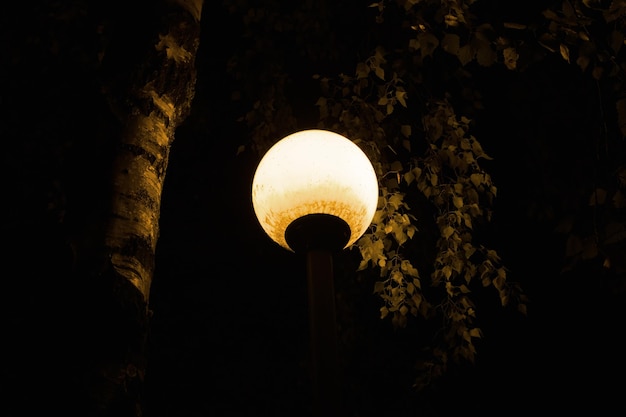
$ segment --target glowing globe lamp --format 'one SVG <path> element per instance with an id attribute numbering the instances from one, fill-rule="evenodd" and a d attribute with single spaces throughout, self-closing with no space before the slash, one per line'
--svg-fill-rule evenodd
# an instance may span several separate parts
<path id="1" fill-rule="evenodd" d="M 277 142 L 262 158 L 255 173 L 252 186 L 252 200 L 255 213 L 262 227 L 269 237 L 284 248 L 294 252 L 303 252 L 316 249 L 341 250 L 351 245 L 367 230 L 373 218 L 378 203 L 378 181 L 370 160 L 356 144 L 343 136 L 327 130 L 311 129 L 294 133 Z"/>

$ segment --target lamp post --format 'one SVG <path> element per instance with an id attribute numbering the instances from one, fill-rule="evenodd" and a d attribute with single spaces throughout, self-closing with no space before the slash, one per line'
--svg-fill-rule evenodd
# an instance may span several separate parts
<path id="1" fill-rule="evenodd" d="M 256 170 L 252 185 L 252 200 L 255 213 L 262 227 L 271 239 L 289 251 L 306 254 L 312 368 L 313 410 L 314 417 L 323 417 L 339 416 L 341 411 L 341 390 L 338 361 L 332 254 L 350 246 L 365 232 L 371 223 L 377 206 L 378 196 L 378 181 L 371 163 L 362 150 L 350 140 L 336 133 L 326 130 L 312 129 L 297 132 L 278 141 L 262 158 Z"/>

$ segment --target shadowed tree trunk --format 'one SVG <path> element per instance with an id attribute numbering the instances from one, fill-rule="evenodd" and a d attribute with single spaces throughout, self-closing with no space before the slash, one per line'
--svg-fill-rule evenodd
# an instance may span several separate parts
<path id="1" fill-rule="evenodd" d="M 194 65 L 199 39 L 202 0 L 147 2 L 143 10 L 138 11 L 137 19 L 146 23 L 144 28 L 133 19 L 118 25 L 109 45 L 105 48 L 103 64 L 105 81 L 104 88 L 120 126 L 119 142 L 114 155 L 111 176 L 111 204 L 103 235 L 103 264 L 98 279 L 112 291 L 113 314 L 117 313 L 125 322 L 121 327 L 126 330 L 110 337 L 122 336 L 110 357 L 103 356 L 92 371 L 96 378 L 92 387 L 92 397 L 96 406 L 94 415 L 141 415 L 141 390 L 145 368 L 145 345 L 148 332 L 148 307 L 150 288 L 155 266 L 155 252 L 159 234 L 160 203 L 170 150 L 177 128 L 189 113 L 194 93 L 196 74 Z"/>
<path id="2" fill-rule="evenodd" d="M 175 131 L 189 114 L 196 83 L 195 57 L 199 46 L 202 0 L 139 0 L 92 3 L 88 1 L 24 3 L 2 18 L 2 37 L 6 45 L 1 102 L 7 148 L 1 164 L 13 181 L 6 191 L 13 203 L 3 206 L 2 234 L 11 243 L 3 255 L 21 270 L 14 279 L 6 281 L 2 318 L 6 320 L 8 366 L 5 381 L 10 384 L 0 414 L 11 416 L 50 414 L 86 416 L 142 416 L 142 392 L 146 366 L 145 352 L 149 326 L 149 294 L 154 271 L 162 191 Z"/>

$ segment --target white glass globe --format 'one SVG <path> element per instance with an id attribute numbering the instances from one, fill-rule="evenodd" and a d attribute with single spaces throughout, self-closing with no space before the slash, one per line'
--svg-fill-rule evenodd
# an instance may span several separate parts
<path id="1" fill-rule="evenodd" d="M 310 214 L 325 214 L 338 217 L 347 223 L 350 229 L 350 236 L 344 248 L 353 244 L 368 229 L 376 210 L 379 194 L 377 177 L 370 161 L 362 150 L 350 140 L 334 132 L 316 129 L 298 131 L 284 138 L 271 147 L 261 160 L 254 175 L 252 186 L 252 200 L 255 213 L 262 227 L 272 240 L 288 250 L 294 251 L 286 241 L 285 232 L 289 225 L 295 220 Z"/>

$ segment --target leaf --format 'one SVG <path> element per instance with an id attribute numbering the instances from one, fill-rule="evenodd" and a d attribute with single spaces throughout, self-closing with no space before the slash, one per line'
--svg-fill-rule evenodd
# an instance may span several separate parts
<path id="1" fill-rule="evenodd" d="M 457 55 L 460 47 L 460 39 L 458 35 L 454 34 L 447 33 L 443 38 L 441 42 L 441 47 L 442 45 L 443 50 L 453 55 Z"/>
<path id="2" fill-rule="evenodd" d="M 457 56 L 464 67 L 466 65 L 473 60 L 475 53 L 473 49 L 470 44 L 466 44 L 458 49 Z"/>
<path id="3" fill-rule="evenodd" d="M 527 25 L 513 22 L 504 22 L 503 25 L 506 28 L 510 29 L 523 30 L 527 28 Z"/>
<path id="4" fill-rule="evenodd" d="M 395 172 L 396 171 L 402 171 L 403 169 L 402 163 L 399 161 L 394 161 L 391 165 L 390 170 Z"/>
<path id="5" fill-rule="evenodd" d="M 442 231 L 442 235 L 444 239 L 448 239 L 455 231 L 455 229 L 449 225 L 445 227 L 444 228 Z"/>
<path id="6" fill-rule="evenodd" d="M 517 68 L 517 63 L 519 56 L 516 49 L 512 47 L 508 47 L 503 50 L 503 52 L 504 62 L 506 67 L 511 70 L 513 70 Z"/>
<path id="7" fill-rule="evenodd" d="M 567 46 L 567 45 L 561 43 L 559 46 L 560 53 L 562 57 L 566 62 L 570 63 L 570 54 L 569 49 Z"/>
<path id="8" fill-rule="evenodd" d="M 493 278 L 493 283 L 494 287 L 500 291 L 504 288 L 505 282 L 505 278 L 499 275 L 494 280 Z"/>
<path id="9" fill-rule="evenodd" d="M 364 63 L 360 61 L 357 65 L 356 72 L 357 79 L 363 79 L 368 77 L 370 71 L 370 67 Z"/>
<path id="10" fill-rule="evenodd" d="M 476 53 L 476 57 L 477 61 L 481 66 L 488 67 L 492 65 L 496 60 L 496 52 L 492 48 L 490 44 L 484 41 L 479 41 L 481 42 L 477 42 L 478 46 Z"/>
<path id="11" fill-rule="evenodd" d="M 421 33 L 418 37 L 422 57 L 431 56 L 439 44 L 439 40 L 431 33 Z"/>
<path id="12" fill-rule="evenodd" d="M 470 337 L 471 336 L 477 338 L 481 338 L 482 336 L 481 332 L 479 328 L 473 328 L 469 330 Z"/>
<path id="13" fill-rule="evenodd" d="M 396 99 L 400 102 L 402 106 L 406 108 L 407 106 L 407 105 L 406 101 L 407 93 L 406 91 L 401 91 L 397 90 L 396 93 Z"/>
<path id="14" fill-rule="evenodd" d="M 379 66 L 378 65 L 375 69 L 375 73 L 381 80 L 385 80 L 385 73 L 384 69 Z"/>

